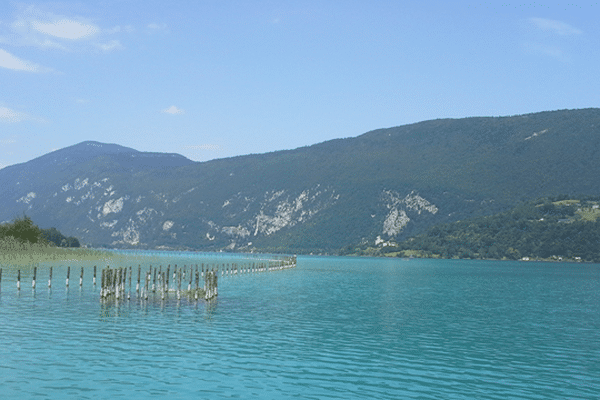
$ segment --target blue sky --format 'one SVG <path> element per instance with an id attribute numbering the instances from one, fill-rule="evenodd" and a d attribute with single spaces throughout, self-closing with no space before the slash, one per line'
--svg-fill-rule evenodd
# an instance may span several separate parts
<path id="1" fill-rule="evenodd" d="M 4 2 L 0 8 L 0 167 L 24 162 L 49 152 L 87 140 L 115 143 L 140 150 L 180 153 L 195 161 L 294 148 L 337 138 L 356 136 L 370 130 L 438 118 L 513 115 L 540 111 L 600 107 L 600 6 L 598 2 L 564 3 L 347 1 L 165 1 L 69 0 L 64 1 Z"/>

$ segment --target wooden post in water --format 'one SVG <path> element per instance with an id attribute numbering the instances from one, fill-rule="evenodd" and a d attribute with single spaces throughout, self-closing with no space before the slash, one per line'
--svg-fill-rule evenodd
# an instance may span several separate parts
<path id="1" fill-rule="evenodd" d="M 182 281 L 182 269 L 180 268 L 177 272 L 177 299 L 180 300 L 181 283 Z"/>
<path id="2" fill-rule="evenodd" d="M 105 282 L 106 270 L 104 269 L 102 269 L 101 274 L 101 283 L 100 294 L 100 298 L 103 299 L 104 297 Z"/>
<path id="3" fill-rule="evenodd" d="M 21 274 L 19 269 L 18 272 L 17 285 L 17 289 L 20 290 L 20 284 Z"/>
<path id="4" fill-rule="evenodd" d="M 82 267 L 81 266 L 81 270 L 80 277 L 79 286 L 82 287 L 83 277 L 84 268 Z"/>
<path id="5" fill-rule="evenodd" d="M 115 286 L 114 285 L 115 296 L 117 300 L 120 298 L 120 291 L 122 275 L 122 270 L 123 269 L 119 268 L 115 270 L 116 275 L 114 280 Z"/>
<path id="6" fill-rule="evenodd" d="M 0 293 L 1 291 L 2 275 L 2 268 L 0 268 Z"/>
<path id="7" fill-rule="evenodd" d="M 208 270 L 204 278 L 204 284 L 205 300 L 208 300 L 209 298 L 209 292 L 210 286 L 209 281 L 210 273 Z"/>
<path id="8" fill-rule="evenodd" d="M 50 266 L 49 277 L 48 284 L 48 288 L 51 288 L 52 282 L 52 266 Z"/>
<path id="9" fill-rule="evenodd" d="M 32 282 L 32 289 L 35 289 L 36 287 L 36 279 L 37 271 L 37 267 L 34 267 L 33 277 Z"/>
<path id="10" fill-rule="evenodd" d="M 169 288 L 169 284 L 170 268 L 170 264 L 168 264 L 166 276 L 166 285 L 168 291 Z"/>
<path id="11" fill-rule="evenodd" d="M 195 300 L 199 299 L 198 298 L 199 282 L 199 272 L 196 264 L 195 279 Z M 0 270 L 0 275 L 1 275 L 1 271 Z M 0 277 L 1 279 L 1 276 Z"/>
<path id="12" fill-rule="evenodd" d="M 192 282 L 193 274 L 193 267 L 191 264 L 190 269 L 189 278 L 188 291 L 188 292 L 191 291 Z"/>
<path id="13" fill-rule="evenodd" d="M 132 271 L 132 267 L 130 264 L 129 269 L 129 287 L 128 296 L 128 300 L 130 299 L 132 283 L 132 276 L 133 278 Z"/>
<path id="14" fill-rule="evenodd" d="M 137 280 L 136 291 L 139 295 L 140 287 L 140 281 L 141 271 L 141 267 L 139 264 L 138 269 L 138 275 Z"/>
<path id="15" fill-rule="evenodd" d="M 68 289 L 69 284 L 70 272 L 70 266 L 68 266 L 66 281 L 66 286 Z"/>
<path id="16" fill-rule="evenodd" d="M 155 267 L 153 270 L 153 278 L 152 291 L 155 292 L 156 282 L 157 274 L 157 270 Z M 152 266 L 150 266 L 151 270 L 152 272 Z"/>
<path id="17" fill-rule="evenodd" d="M 96 283 L 96 271 L 97 267 L 98 266 L 94 265 L 93 276 L 93 284 L 95 287 Z"/>
<path id="18" fill-rule="evenodd" d="M 217 282 L 218 276 L 217 272 L 213 269 L 206 272 L 205 281 L 205 300 L 208 300 L 216 296 L 217 296 Z"/>
<path id="19" fill-rule="evenodd" d="M 173 275 L 172 277 L 174 286 L 177 285 L 176 276 L 177 278 L 177 264 L 174 265 L 174 270 Z"/>
<path id="20" fill-rule="evenodd" d="M 144 294 L 146 301 L 148 298 L 148 290 L 149 276 L 149 272 L 146 272 L 145 282 L 145 286 L 144 290 L 145 294 Z"/>

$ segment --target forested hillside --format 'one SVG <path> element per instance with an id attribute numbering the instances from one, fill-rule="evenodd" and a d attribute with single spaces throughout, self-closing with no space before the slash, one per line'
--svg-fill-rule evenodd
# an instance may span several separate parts
<path id="1" fill-rule="evenodd" d="M 344 253 L 361 254 L 382 254 L 402 256 L 485 259 L 540 259 L 586 261 L 600 262 L 600 196 L 591 196 L 575 199 L 563 196 L 523 203 L 508 211 L 489 216 L 473 218 L 452 223 L 434 226 L 426 232 L 399 243 L 386 243 L 379 248 L 363 246 L 345 248 Z"/>
<path id="2" fill-rule="evenodd" d="M 146 153 L 116 145 L 88 141 L 53 152 L 26 163 L 0 169 L 0 222 L 25 213 L 46 229 L 53 227 L 89 246 L 240 251 L 269 251 L 303 253 L 335 253 L 345 246 L 375 246 L 376 242 L 401 241 L 424 232 L 433 226 L 480 216 L 492 215 L 531 200 L 563 194 L 575 198 L 600 194 L 600 109 L 552 111 L 505 117 L 482 117 L 434 120 L 368 132 L 358 137 L 334 140 L 296 149 L 195 163 L 177 154 Z M 496 247 L 485 245 L 469 250 L 474 254 L 495 254 Z"/>

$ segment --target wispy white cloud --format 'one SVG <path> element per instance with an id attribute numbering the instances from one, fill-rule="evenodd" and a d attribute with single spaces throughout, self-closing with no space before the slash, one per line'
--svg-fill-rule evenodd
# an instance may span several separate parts
<path id="1" fill-rule="evenodd" d="M 164 23 L 160 24 L 155 23 L 151 23 L 147 25 L 147 28 L 155 30 L 166 29 L 167 27 L 168 26 Z"/>
<path id="2" fill-rule="evenodd" d="M 107 34 L 114 34 L 122 32 L 126 32 L 129 33 L 134 31 L 135 29 L 130 25 L 126 25 L 128 26 L 116 26 L 112 28 L 104 29 L 103 32 Z"/>
<path id="3" fill-rule="evenodd" d="M 130 26 L 117 26 L 107 29 L 103 29 L 85 17 L 58 15 L 41 10 L 32 5 L 21 11 L 12 23 L 2 24 L 9 29 L 0 29 L 0 43 L 16 46 L 30 46 L 45 49 L 58 49 L 67 51 L 91 47 L 105 51 L 109 51 L 124 48 L 119 40 L 108 40 L 107 37 L 121 32 L 130 32 L 134 29 Z"/>
<path id="4" fill-rule="evenodd" d="M 162 113 L 165 113 L 175 115 L 185 114 L 184 110 L 178 108 L 174 105 L 172 105 L 172 106 L 165 109 L 161 110 Z"/>
<path id="5" fill-rule="evenodd" d="M 538 43 L 524 43 L 523 47 L 527 53 L 538 54 L 551 57 L 558 60 L 563 61 L 568 61 L 568 57 L 560 47 L 553 45 L 549 45 Z"/>
<path id="6" fill-rule="evenodd" d="M 104 43 L 98 43 L 97 46 L 100 49 L 105 52 L 121 49 L 123 48 L 119 40 L 111 40 L 111 41 Z"/>
<path id="7" fill-rule="evenodd" d="M 14 139 L 0 139 L 0 144 L 7 145 L 12 144 L 18 142 Z"/>
<path id="8" fill-rule="evenodd" d="M 98 33 L 101 30 L 95 25 L 74 20 L 66 19 L 63 18 L 52 22 L 43 22 L 36 20 L 30 21 L 31 27 L 37 31 L 47 35 L 70 40 L 86 39 L 92 37 Z"/>
<path id="9" fill-rule="evenodd" d="M 2 49 L 0 49 L 0 67 L 16 70 L 31 72 L 47 72 L 51 70 L 48 68 L 42 67 L 38 64 L 23 60 L 13 55 Z"/>
<path id="10" fill-rule="evenodd" d="M 0 122 L 11 123 L 16 123 L 30 118 L 27 114 L 13 110 L 7 107 L 0 106 Z"/>
<path id="11" fill-rule="evenodd" d="M 164 23 L 159 23 L 161 24 L 155 23 L 151 23 L 146 26 L 147 30 L 147 33 L 151 34 L 159 32 L 168 33 L 168 26 Z"/>
<path id="12" fill-rule="evenodd" d="M 568 24 L 561 21 L 554 20 L 542 18 L 529 18 L 528 20 L 531 24 L 540 29 L 546 31 L 562 36 L 581 35 L 583 31 Z"/>
<path id="13" fill-rule="evenodd" d="M 184 146 L 183 149 L 186 150 L 202 150 L 219 151 L 223 149 L 220 145 L 210 144 L 204 144 L 202 145 L 192 145 Z"/>

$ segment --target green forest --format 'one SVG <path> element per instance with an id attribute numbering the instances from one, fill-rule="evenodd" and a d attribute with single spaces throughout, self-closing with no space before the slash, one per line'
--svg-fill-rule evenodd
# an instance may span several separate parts
<path id="1" fill-rule="evenodd" d="M 433 226 L 424 233 L 410 238 L 399 243 L 390 243 L 379 248 L 374 248 L 366 246 L 348 247 L 342 250 L 341 254 L 370 255 L 385 255 L 390 256 L 474 259 L 551 260 L 600 262 L 600 196 L 591 196 L 575 199 L 563 196 L 522 203 L 507 211 L 492 215 Z"/>
<path id="2" fill-rule="evenodd" d="M 12 222 L 0 224 L 0 242 L 5 242 L 16 241 L 21 244 L 34 244 L 61 247 L 80 247 L 79 239 L 72 237 L 66 237 L 55 228 L 41 229 L 33 223 L 32 219 L 28 216 L 24 216 L 19 218 L 15 218 Z"/>

